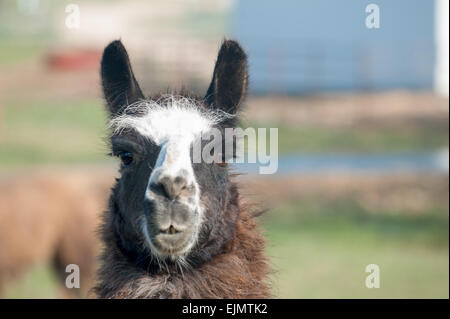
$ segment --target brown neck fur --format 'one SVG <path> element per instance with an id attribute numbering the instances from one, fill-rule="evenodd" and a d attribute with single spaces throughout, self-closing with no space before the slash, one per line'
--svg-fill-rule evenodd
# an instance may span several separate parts
<path id="1" fill-rule="evenodd" d="M 194 268 L 180 270 L 176 267 L 163 268 L 157 273 L 152 274 L 139 267 L 128 258 L 118 246 L 108 212 L 106 212 L 105 221 L 102 232 L 105 248 L 101 258 L 102 264 L 98 274 L 98 283 L 94 290 L 98 297 L 103 298 L 266 298 L 271 297 L 267 281 L 270 271 L 264 252 L 264 241 L 254 216 L 248 207 L 244 207 L 238 199 L 238 215 L 234 236 L 221 251 L 210 260 Z"/>

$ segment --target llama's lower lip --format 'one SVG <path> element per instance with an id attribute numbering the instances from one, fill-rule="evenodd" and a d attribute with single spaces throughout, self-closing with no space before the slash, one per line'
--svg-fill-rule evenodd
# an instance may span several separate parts
<path id="1" fill-rule="evenodd" d="M 156 246 L 161 252 L 173 254 L 182 251 L 189 245 L 189 241 L 190 235 L 185 232 L 180 232 L 173 234 L 161 233 L 155 236 L 155 240 Z"/>
<path id="2" fill-rule="evenodd" d="M 164 239 L 162 240 L 168 239 L 170 240 L 183 237 L 185 236 L 184 232 L 180 232 L 172 234 L 167 233 L 163 232 L 161 232 L 157 235 L 158 239 Z"/>

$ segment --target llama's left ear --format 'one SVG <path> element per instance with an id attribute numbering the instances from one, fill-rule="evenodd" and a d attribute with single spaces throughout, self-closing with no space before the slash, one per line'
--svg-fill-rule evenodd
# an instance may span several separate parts
<path id="1" fill-rule="evenodd" d="M 118 115 L 126 106 L 144 98 L 144 96 L 134 76 L 128 56 L 127 52 L 120 40 L 116 40 L 109 44 L 104 51 L 101 63 L 101 76 L 103 91 L 111 117 Z"/>
<path id="2" fill-rule="evenodd" d="M 225 40 L 220 49 L 217 59 L 212 80 L 205 97 L 206 101 L 211 107 L 219 109 L 231 114 L 236 114 L 246 95 L 248 78 L 247 71 L 247 55 L 237 42 L 230 40 Z"/>

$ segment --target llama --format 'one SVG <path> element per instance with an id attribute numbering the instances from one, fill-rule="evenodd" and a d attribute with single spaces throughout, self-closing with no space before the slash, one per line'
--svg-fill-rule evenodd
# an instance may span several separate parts
<path id="1" fill-rule="evenodd" d="M 93 286 L 96 260 L 99 248 L 99 242 L 95 232 L 99 222 L 99 211 L 106 206 L 107 200 L 105 195 L 110 187 L 114 176 L 109 172 L 90 172 L 84 173 L 77 170 L 73 172 L 47 172 L 46 170 L 12 177 L 3 176 L 0 180 L 0 296 L 16 280 L 26 271 L 36 265 L 50 264 L 59 278 L 61 297 L 87 297 L 89 289 Z M 80 269 L 80 289 L 67 289 L 65 283 L 67 275 L 65 267 L 69 264 L 77 264 Z"/>
<path id="2" fill-rule="evenodd" d="M 93 290 L 100 298 L 270 298 L 268 278 L 271 271 L 264 253 L 264 241 L 252 211 L 242 203 L 237 186 L 224 158 L 218 159 L 212 163 L 194 163 L 191 152 L 193 144 L 200 134 L 212 128 L 222 129 L 237 126 L 237 116 L 247 91 L 247 56 L 236 41 L 225 40 L 219 51 L 211 83 L 204 98 L 196 97 L 183 92 L 178 95 L 158 95 L 145 99 L 133 73 L 126 50 L 120 41 L 114 41 L 105 48 L 101 64 L 102 85 L 111 121 L 111 133 L 110 140 L 112 155 L 121 159 L 120 177 L 111 191 L 109 210 L 104 213 L 101 234 L 104 246 L 100 259 L 101 265 L 97 273 L 97 283 Z"/>

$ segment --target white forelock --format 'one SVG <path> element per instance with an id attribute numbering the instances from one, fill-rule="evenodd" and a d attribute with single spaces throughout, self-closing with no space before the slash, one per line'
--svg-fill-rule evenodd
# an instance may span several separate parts
<path id="1" fill-rule="evenodd" d="M 119 133 L 125 129 L 133 129 L 142 135 L 150 139 L 158 145 L 174 138 L 181 138 L 184 140 L 191 140 L 200 134 L 210 129 L 213 125 L 234 116 L 219 110 L 218 111 L 206 110 L 199 106 L 197 101 L 181 96 L 165 95 L 156 101 L 150 100 L 142 100 L 130 105 L 126 107 L 122 115 L 113 118 L 110 122 L 110 126 L 114 131 L 114 133 Z"/>

